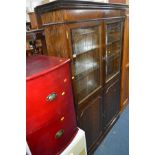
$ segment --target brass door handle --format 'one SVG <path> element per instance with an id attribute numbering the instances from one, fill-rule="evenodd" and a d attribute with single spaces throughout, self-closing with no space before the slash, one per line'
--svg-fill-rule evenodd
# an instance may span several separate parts
<path id="1" fill-rule="evenodd" d="M 60 130 L 55 134 L 55 138 L 57 139 L 61 138 L 64 133 L 64 130 L 62 129 Z"/>
<path id="2" fill-rule="evenodd" d="M 57 94 L 54 92 L 50 94 L 46 97 L 47 102 L 48 101 L 52 101 L 56 98 Z"/>

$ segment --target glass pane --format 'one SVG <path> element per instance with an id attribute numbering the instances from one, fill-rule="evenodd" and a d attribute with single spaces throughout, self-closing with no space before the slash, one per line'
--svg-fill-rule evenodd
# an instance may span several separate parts
<path id="1" fill-rule="evenodd" d="M 110 44 L 115 42 L 120 41 L 121 37 L 121 32 L 120 34 L 121 30 L 121 26 L 120 23 L 116 22 L 118 23 L 113 23 L 107 24 L 107 44 Z"/>
<path id="2" fill-rule="evenodd" d="M 98 48 L 98 40 L 99 42 L 98 38 L 99 40 L 98 35 L 98 30 L 95 26 L 95 28 L 90 28 L 84 29 L 86 28 L 76 29 L 72 30 L 73 42 L 73 54 L 77 55 L 81 53 L 87 52 L 92 50 Z"/>
<path id="3" fill-rule="evenodd" d="M 107 59 L 106 68 L 106 79 L 109 80 L 113 77 L 118 73 L 120 72 L 120 54 L 114 56 L 112 56 Z"/>
<path id="4" fill-rule="evenodd" d="M 108 81 L 113 78 L 116 74 L 120 72 L 120 67 L 121 55 L 122 33 L 122 22 L 117 22 L 113 23 L 108 23 L 106 26 L 106 81 Z"/>
<path id="5" fill-rule="evenodd" d="M 75 96 L 79 102 L 100 86 L 100 64 L 99 45 L 99 31 L 98 27 L 91 27 L 89 28 L 85 28 L 73 29 L 72 32 L 73 52 L 73 73 L 75 78 L 76 96 Z"/>
<path id="6" fill-rule="evenodd" d="M 106 49 L 107 57 L 109 57 L 118 53 L 121 52 L 121 44 L 119 40 L 118 42 L 116 42 L 106 46 Z"/>

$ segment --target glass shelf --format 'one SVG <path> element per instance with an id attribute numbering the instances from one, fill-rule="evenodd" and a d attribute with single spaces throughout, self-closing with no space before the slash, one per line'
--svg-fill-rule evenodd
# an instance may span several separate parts
<path id="1" fill-rule="evenodd" d="M 93 72 L 98 69 L 100 68 L 97 66 L 95 68 L 93 67 L 87 70 L 83 70 L 85 71 L 79 73 L 75 75 L 75 80 L 79 80 L 84 77 L 91 73 L 92 72 Z"/>
<path id="2" fill-rule="evenodd" d="M 95 50 L 88 51 L 82 54 L 78 54 L 73 60 L 74 64 L 74 75 L 81 74 L 79 73 L 86 72 L 93 69 L 97 67 L 99 67 L 99 63 L 100 59 L 99 54 L 99 49 L 95 49 Z"/>
<path id="3" fill-rule="evenodd" d="M 89 52 L 95 52 L 93 51 L 99 48 L 99 46 L 92 46 L 94 47 L 90 46 L 92 47 L 88 47 L 84 49 L 84 47 L 82 52 L 82 49 L 79 53 L 78 51 L 78 54 L 73 54 L 73 58 L 77 58 L 75 57 L 78 56 L 82 54 L 85 54 Z M 76 53 L 76 52 L 75 51 L 75 53 Z"/>
<path id="4" fill-rule="evenodd" d="M 100 73 L 99 67 L 98 69 L 92 71 L 88 73 L 87 72 L 87 76 L 84 76 L 77 80 L 76 81 L 77 86 L 76 89 L 77 97 L 78 101 L 80 101 L 86 97 L 86 96 L 97 88 L 99 87 L 100 83 L 100 78 L 99 76 L 95 76 Z"/>

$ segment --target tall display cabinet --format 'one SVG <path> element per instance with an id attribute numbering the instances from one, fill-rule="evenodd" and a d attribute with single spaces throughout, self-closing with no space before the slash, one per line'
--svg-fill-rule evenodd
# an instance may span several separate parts
<path id="1" fill-rule="evenodd" d="M 73 90 L 74 95 L 75 109 L 77 117 L 78 126 L 85 131 L 87 144 L 88 153 L 91 154 L 96 147 L 119 116 L 120 106 L 120 83 L 121 75 L 122 53 L 123 36 L 125 15 L 128 8 L 128 5 L 113 4 L 78 1 L 57 1 L 36 7 L 35 11 L 37 15 L 38 22 L 40 27 L 44 27 L 47 47 L 48 51 L 48 55 L 69 58 L 71 59 L 71 66 Z"/>

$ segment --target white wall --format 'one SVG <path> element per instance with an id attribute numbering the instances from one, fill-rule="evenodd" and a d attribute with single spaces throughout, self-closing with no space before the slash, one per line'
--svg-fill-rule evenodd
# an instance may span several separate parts
<path id="1" fill-rule="evenodd" d="M 30 20 L 28 15 L 27 12 L 33 12 L 35 7 L 38 5 L 41 5 L 42 4 L 42 0 L 26 0 L 26 21 L 29 22 Z"/>
<path id="2" fill-rule="evenodd" d="M 34 11 L 34 7 L 38 6 L 36 5 L 41 5 L 42 4 L 42 0 L 26 0 L 26 5 L 27 9 L 29 12 L 33 12 Z"/>

